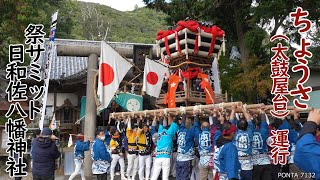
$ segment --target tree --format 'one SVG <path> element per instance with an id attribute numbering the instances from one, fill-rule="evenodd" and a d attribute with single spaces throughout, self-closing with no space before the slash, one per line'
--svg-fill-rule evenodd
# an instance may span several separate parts
<path id="1" fill-rule="evenodd" d="M 100 11 L 91 4 L 86 4 L 81 7 L 82 24 L 84 37 L 87 39 L 96 40 L 106 40 L 107 37 L 109 32 L 111 31 L 111 27 L 110 23 L 105 21 Z"/>
<path id="2" fill-rule="evenodd" d="M 14 1 L 0 0 L 0 69 L 3 68 L 8 61 L 8 50 L 9 44 L 19 44 L 23 42 L 25 38 L 24 33 L 25 28 L 31 23 L 36 24 L 43 24 L 46 35 L 45 37 L 48 37 L 50 32 L 51 16 L 55 11 L 59 9 L 59 12 L 57 28 L 57 37 L 62 38 L 72 38 L 72 33 L 74 22 L 72 16 L 73 9 L 77 7 L 76 3 L 71 0 L 18 0 Z M 26 64 L 29 64 L 28 58 L 26 58 Z"/>

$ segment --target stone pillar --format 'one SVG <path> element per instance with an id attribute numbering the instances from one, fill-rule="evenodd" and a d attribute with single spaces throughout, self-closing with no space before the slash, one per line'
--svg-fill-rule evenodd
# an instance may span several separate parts
<path id="1" fill-rule="evenodd" d="M 84 123 L 84 134 L 85 138 L 87 137 L 91 137 L 93 141 L 95 137 L 96 123 L 96 105 L 94 95 L 94 89 L 93 84 L 96 71 L 94 71 L 98 69 L 98 55 L 96 54 L 91 54 L 89 57 L 88 61 L 87 72 L 87 77 L 86 98 L 86 111 Z M 92 164 L 91 151 L 91 144 L 90 147 L 89 151 L 85 151 L 84 168 L 85 166 L 85 176 L 92 176 L 92 172 L 91 168 Z"/>

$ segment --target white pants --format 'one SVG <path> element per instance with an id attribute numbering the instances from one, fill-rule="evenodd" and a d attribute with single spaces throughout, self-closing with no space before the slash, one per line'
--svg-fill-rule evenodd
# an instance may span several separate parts
<path id="1" fill-rule="evenodd" d="M 161 169 L 162 171 L 162 180 L 167 180 L 169 179 L 170 165 L 170 158 L 156 158 L 153 166 L 154 170 L 152 175 L 151 180 L 157 180 L 159 175 L 160 175 Z"/>
<path id="2" fill-rule="evenodd" d="M 117 154 L 112 154 L 112 159 L 110 173 L 111 179 L 115 178 L 114 177 L 114 175 L 115 167 L 118 161 L 119 161 L 121 172 L 121 177 L 124 177 L 125 171 L 124 157 Z"/>
<path id="3" fill-rule="evenodd" d="M 130 176 L 135 177 L 135 176 L 137 173 L 137 171 L 139 159 L 138 155 L 134 154 L 128 154 L 127 158 L 128 158 L 127 176 L 130 177 Z"/>
<path id="4" fill-rule="evenodd" d="M 148 180 L 150 176 L 150 172 L 151 168 L 152 159 L 151 155 L 139 155 L 139 179 L 142 180 L 146 179 Z M 144 176 L 144 170 L 146 167 L 145 174 L 145 179 Z"/>
<path id="5" fill-rule="evenodd" d="M 83 160 L 77 159 L 74 160 L 75 164 L 75 169 L 74 173 L 70 176 L 68 180 L 72 180 L 74 177 L 80 173 L 81 175 L 81 179 L 84 180 L 85 180 L 85 177 L 83 169 L 84 165 L 83 167 Z"/>

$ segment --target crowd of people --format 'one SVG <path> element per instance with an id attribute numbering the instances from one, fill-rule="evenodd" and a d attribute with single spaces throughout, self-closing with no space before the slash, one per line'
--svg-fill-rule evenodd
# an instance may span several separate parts
<path id="1" fill-rule="evenodd" d="M 192 115 L 188 114 L 182 110 L 173 114 L 155 113 L 153 119 L 149 117 L 123 117 L 119 119 L 114 119 L 114 126 L 108 126 L 106 130 L 98 129 L 96 133 L 96 138 L 90 143 L 90 139 L 84 142 L 83 135 L 79 134 L 74 148 L 75 154 L 75 171 L 68 180 L 72 180 L 79 172 L 83 180 L 85 179 L 83 172 L 84 151 L 91 149 L 91 153 L 93 161 L 92 168 L 92 173 L 96 175 L 98 180 L 106 180 L 109 173 L 112 180 L 115 178 L 117 165 L 120 166 L 120 179 L 156 180 L 161 176 L 163 180 L 167 180 L 171 176 L 178 180 L 233 180 L 237 179 L 246 180 L 264 180 L 283 179 L 282 173 L 290 173 L 297 174 L 291 179 L 320 179 L 320 110 L 314 110 L 310 112 L 307 122 L 303 123 L 299 119 L 299 114 L 296 110 L 292 110 L 292 116 L 280 119 L 267 116 L 265 106 L 260 106 L 260 112 L 256 114 L 248 110 L 243 106 L 239 107 L 232 107 L 231 111 L 213 109 L 210 115 L 204 117 L 200 110 L 195 109 Z M 289 131 L 288 136 L 290 147 L 290 154 L 285 165 L 274 164 L 271 157 L 272 130 L 285 130 Z M 60 154 L 40 151 L 34 148 L 33 153 L 33 171 L 34 177 L 43 177 L 47 180 L 54 175 L 54 170 L 49 176 L 43 172 L 49 173 L 49 169 L 42 169 L 41 163 L 48 162 L 47 158 L 56 159 Z M 44 147 L 57 151 L 46 139 L 50 133 L 44 130 L 33 145 Z M 49 155 L 37 157 L 41 152 Z M 241 108 L 242 113 L 235 113 Z"/>

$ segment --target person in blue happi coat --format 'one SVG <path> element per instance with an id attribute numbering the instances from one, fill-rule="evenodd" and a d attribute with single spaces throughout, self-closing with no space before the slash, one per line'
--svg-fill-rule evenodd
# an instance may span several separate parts
<path id="1" fill-rule="evenodd" d="M 157 138 L 156 143 L 156 157 L 153 166 L 153 171 L 152 175 L 151 180 L 157 180 L 160 174 L 160 173 L 162 169 L 162 178 L 163 180 L 167 180 L 169 179 L 170 167 L 170 161 L 171 155 L 173 148 L 173 138 L 176 133 L 177 133 L 178 129 L 179 128 L 177 124 L 179 118 L 180 117 L 176 116 L 168 129 L 165 129 L 163 125 L 163 112 L 161 112 L 159 120 L 159 126 Z"/>
<path id="2" fill-rule="evenodd" d="M 267 180 L 272 179 L 271 167 L 270 165 L 271 163 L 270 158 L 268 154 L 268 149 L 266 141 L 269 135 L 268 126 L 266 119 L 267 118 L 266 113 L 265 114 L 266 109 L 265 105 L 262 105 L 260 109 L 260 115 L 257 117 L 253 119 L 253 124 L 255 125 L 255 129 L 253 137 L 252 150 L 253 171 L 253 175 L 254 179 L 259 180 Z"/>
<path id="3" fill-rule="evenodd" d="M 209 163 L 213 155 L 213 151 L 211 138 L 210 125 L 208 122 L 203 122 L 201 125 L 201 131 L 199 135 L 200 136 L 197 136 L 198 149 L 200 157 L 199 163 L 200 179 L 201 180 L 207 180 L 211 171 L 211 169 Z M 212 117 L 208 117 L 210 118 L 210 122 L 212 121 Z"/>
<path id="4" fill-rule="evenodd" d="M 177 152 L 178 152 L 176 164 L 176 179 L 179 180 L 189 180 L 190 178 L 191 162 L 194 158 L 195 154 L 194 149 L 194 142 L 198 135 L 199 136 L 200 129 L 199 124 L 199 118 L 197 114 L 194 114 L 194 122 L 193 126 L 190 118 L 186 118 L 186 114 L 184 112 L 182 115 L 182 122 L 179 129 L 178 134 L 178 148 Z"/>
<path id="5" fill-rule="evenodd" d="M 294 164 L 310 176 L 305 178 L 313 178 L 317 180 L 320 180 L 320 143 L 318 143 L 315 137 L 317 129 L 319 130 L 320 128 L 320 109 L 317 109 L 310 112 L 308 118 L 307 122 L 303 124 L 303 127 L 299 136 L 296 144 L 296 148 L 294 158 Z"/>
<path id="6" fill-rule="evenodd" d="M 103 130 L 102 129 L 98 129 L 96 132 L 96 138 L 92 144 L 91 153 L 93 161 L 92 168 L 92 173 L 96 175 L 98 180 L 103 180 L 107 179 L 107 171 L 110 166 L 111 157 L 110 156 L 109 151 L 108 153 L 105 143 L 104 145 L 105 138 L 106 138 Z"/>
<path id="7" fill-rule="evenodd" d="M 76 142 L 74 148 L 74 154 L 75 170 L 73 174 L 69 177 L 69 180 L 71 180 L 80 172 L 82 180 L 85 180 L 85 177 L 83 167 L 84 155 L 84 151 L 88 151 L 89 149 L 90 142 L 90 138 L 89 137 L 85 143 L 84 141 L 84 137 L 82 133 L 79 133 L 76 137 Z"/>
<path id="8" fill-rule="evenodd" d="M 238 150 L 239 162 L 240 160 L 241 168 L 241 173 L 240 175 L 242 180 L 252 180 L 252 171 L 253 167 L 252 156 L 252 143 L 254 131 L 254 126 L 252 122 L 252 117 L 249 113 L 245 108 L 245 106 L 241 106 L 242 111 L 245 117 L 245 119 L 241 119 L 236 123 L 237 125 L 237 130 L 234 140 L 233 138 L 233 142 L 236 146 Z M 233 107 L 232 110 L 230 117 L 230 122 L 234 123 L 235 109 L 237 107 Z"/>
<path id="9" fill-rule="evenodd" d="M 214 136 L 214 145 L 215 143 L 214 152 L 214 161 L 215 175 L 214 179 L 217 180 L 235 180 L 239 179 L 239 175 L 241 168 L 241 166 L 238 157 L 238 151 L 236 146 L 232 142 L 237 130 L 235 126 L 230 122 L 224 122 L 219 128 L 216 132 Z"/>

